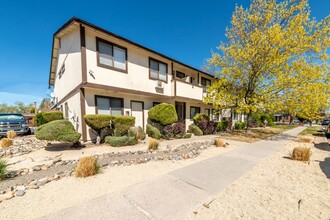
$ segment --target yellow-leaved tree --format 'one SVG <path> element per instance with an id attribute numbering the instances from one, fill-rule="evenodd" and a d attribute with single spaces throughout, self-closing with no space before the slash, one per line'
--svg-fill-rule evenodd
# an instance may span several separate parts
<path id="1" fill-rule="evenodd" d="M 330 45 L 330 15 L 319 22 L 310 18 L 310 8 L 307 0 L 285 0 L 281 1 L 271 0 L 252 0 L 250 7 L 245 9 L 241 6 L 236 6 L 231 22 L 231 26 L 226 29 L 227 42 L 222 42 L 218 48 L 219 52 L 214 52 L 208 61 L 209 69 L 213 70 L 216 80 L 214 84 L 208 88 L 208 93 L 203 102 L 212 103 L 215 109 L 235 108 L 238 113 L 248 113 L 248 122 L 254 112 L 261 111 L 276 112 L 285 111 L 293 115 L 298 115 L 310 118 L 314 118 L 324 106 L 329 105 L 330 95 L 330 85 L 329 56 L 326 52 Z"/>

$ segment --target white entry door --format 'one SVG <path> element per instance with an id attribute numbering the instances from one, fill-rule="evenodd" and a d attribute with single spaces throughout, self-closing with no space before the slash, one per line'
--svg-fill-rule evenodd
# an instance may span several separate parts
<path id="1" fill-rule="evenodd" d="M 144 130 L 144 121 L 143 123 L 144 118 L 143 107 L 143 102 L 133 101 L 131 103 L 131 114 L 134 118 L 135 116 L 135 126 L 141 126 Z"/>

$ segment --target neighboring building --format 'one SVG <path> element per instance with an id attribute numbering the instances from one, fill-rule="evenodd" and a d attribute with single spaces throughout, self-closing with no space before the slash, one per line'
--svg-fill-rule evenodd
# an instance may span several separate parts
<path id="1" fill-rule="evenodd" d="M 97 114 L 130 115 L 136 117 L 136 126 L 146 127 L 148 115 L 148 110 L 159 103 L 166 102 L 175 105 L 180 121 L 184 122 L 187 128 L 192 122 L 192 118 L 198 113 L 204 113 L 211 115 L 213 106 L 204 104 L 202 100 L 207 86 L 212 84 L 213 76 L 138 44 L 101 28 L 77 18 L 73 18 L 56 31 L 53 37 L 49 86 L 54 87 L 55 101 L 55 107 L 62 110 L 65 118 L 71 121 L 82 135 L 84 141 L 91 139 L 92 133 L 83 120 L 83 116 L 87 114 Z"/>

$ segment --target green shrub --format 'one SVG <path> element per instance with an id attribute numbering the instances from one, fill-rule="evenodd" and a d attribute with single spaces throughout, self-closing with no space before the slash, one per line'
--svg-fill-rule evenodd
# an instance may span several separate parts
<path id="1" fill-rule="evenodd" d="M 190 138 L 191 138 L 192 134 L 193 133 L 188 133 L 184 134 L 183 138 L 185 139 Z"/>
<path id="2" fill-rule="evenodd" d="M 0 181 L 5 179 L 6 178 L 7 168 L 8 165 L 6 161 L 1 159 L 0 160 Z"/>
<path id="3" fill-rule="evenodd" d="M 139 127 L 130 127 L 129 132 L 128 130 L 128 135 L 131 137 L 137 137 L 137 139 L 144 140 L 146 138 L 146 134 L 142 128 L 143 127 L 137 126 Z"/>
<path id="4" fill-rule="evenodd" d="M 201 136 L 203 135 L 203 131 L 196 125 L 194 124 L 190 124 L 188 128 L 189 128 L 188 131 L 190 133 L 192 133 L 197 136 Z"/>
<path id="5" fill-rule="evenodd" d="M 229 121 L 222 121 L 218 123 L 217 127 L 217 131 L 226 131 L 229 125 Z"/>
<path id="6" fill-rule="evenodd" d="M 110 145 L 114 147 L 125 146 L 131 145 L 135 145 L 137 142 L 137 141 L 136 137 L 132 137 L 124 136 L 120 137 L 112 136 L 108 136 L 106 137 L 105 138 L 105 143 Z"/>
<path id="7" fill-rule="evenodd" d="M 43 116 L 43 114 L 42 113 L 38 113 L 35 115 L 35 119 L 34 119 L 37 126 L 40 126 L 47 123 L 47 122 Z"/>
<path id="8" fill-rule="evenodd" d="M 265 118 L 267 121 L 269 126 L 271 126 L 275 125 L 274 120 L 275 122 L 275 118 L 272 115 L 268 114 L 257 114 L 257 113 L 252 115 L 252 122 L 254 122 L 259 123 L 257 124 L 261 127 L 265 126 L 264 125 Z"/>
<path id="9" fill-rule="evenodd" d="M 197 124 L 201 121 L 209 121 L 210 119 L 208 115 L 201 113 L 197 114 L 193 117 L 194 124 L 199 125 Z"/>
<path id="10" fill-rule="evenodd" d="M 155 127 L 149 124 L 148 123 L 146 129 L 146 133 L 147 133 L 149 137 L 151 137 L 155 139 L 159 139 L 161 138 L 161 134 L 159 130 Z"/>
<path id="11" fill-rule="evenodd" d="M 130 127 L 134 126 L 135 122 L 135 118 L 131 116 L 111 116 L 113 117 L 112 121 L 113 121 L 114 132 L 114 136 L 118 136 L 117 137 L 126 135 L 127 133 L 128 135 L 128 129 L 129 131 Z"/>
<path id="12" fill-rule="evenodd" d="M 235 125 L 235 129 L 237 130 L 241 130 L 246 128 L 246 122 L 236 122 Z"/>
<path id="13" fill-rule="evenodd" d="M 63 113 L 59 111 L 50 111 L 48 112 L 43 112 L 42 114 L 44 118 L 47 122 L 48 123 L 52 121 L 65 119 L 63 117 Z"/>
<path id="14" fill-rule="evenodd" d="M 87 125 L 92 129 L 99 134 L 101 133 L 102 129 L 103 129 L 110 126 L 110 121 L 113 120 L 113 117 L 109 115 L 103 114 L 92 114 L 90 115 L 84 115 L 84 118 Z"/>
<path id="15" fill-rule="evenodd" d="M 48 123 L 52 121 L 58 120 L 62 120 L 63 118 L 63 113 L 59 111 L 51 111 L 47 112 L 37 113 L 35 117 L 35 121 L 37 126 L 40 126 L 44 124 Z"/>
<path id="16" fill-rule="evenodd" d="M 56 120 L 43 125 L 37 128 L 36 132 L 35 130 L 35 135 L 37 139 L 42 140 L 55 141 L 59 141 L 77 143 L 82 135 L 80 133 L 76 132 L 73 126 L 70 121 L 64 120 Z"/>
<path id="17" fill-rule="evenodd" d="M 163 125 L 167 125 L 172 124 L 178 121 L 178 117 L 174 106 L 172 104 L 162 103 L 160 104 L 155 106 L 148 111 L 148 115 L 150 120 L 153 121 L 158 122 Z"/>

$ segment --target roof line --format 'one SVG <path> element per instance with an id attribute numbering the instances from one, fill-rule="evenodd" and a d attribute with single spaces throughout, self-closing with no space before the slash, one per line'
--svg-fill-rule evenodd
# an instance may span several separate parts
<path id="1" fill-rule="evenodd" d="M 214 77 L 214 76 L 210 74 L 191 66 L 174 59 L 156 51 L 146 47 L 142 45 L 128 39 L 109 31 L 102 28 L 93 24 L 76 17 L 73 17 L 69 20 L 56 31 L 53 35 L 53 47 L 54 45 L 54 40 L 57 34 L 74 22 L 78 22 L 79 23 L 90 27 L 98 30 L 119 39 L 148 51 L 158 55 L 164 58 L 181 65 L 194 70 L 201 73 Z M 53 50 L 52 48 L 52 52 L 53 54 Z M 50 78 L 49 81 L 50 83 Z"/>

